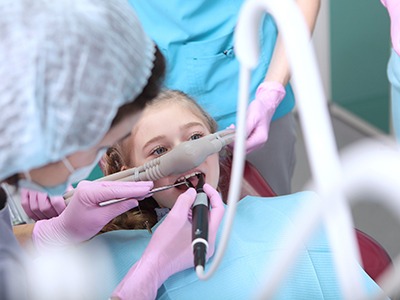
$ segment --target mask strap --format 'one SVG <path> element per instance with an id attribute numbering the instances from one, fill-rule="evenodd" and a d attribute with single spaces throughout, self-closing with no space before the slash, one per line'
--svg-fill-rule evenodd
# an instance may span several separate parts
<path id="1" fill-rule="evenodd" d="M 63 163 L 70 173 L 71 175 L 75 170 L 75 169 L 72 165 L 67 158 L 63 158 L 62 161 Z"/>
<path id="2" fill-rule="evenodd" d="M 32 182 L 32 179 L 30 175 L 29 171 L 25 171 L 24 173 L 25 179 L 31 182 Z"/>

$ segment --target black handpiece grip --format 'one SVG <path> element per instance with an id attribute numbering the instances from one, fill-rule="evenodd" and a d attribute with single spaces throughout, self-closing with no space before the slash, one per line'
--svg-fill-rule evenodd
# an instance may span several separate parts
<path id="1" fill-rule="evenodd" d="M 208 238 L 208 215 L 209 211 L 208 206 L 207 204 L 203 204 L 204 202 L 202 201 L 208 201 L 207 196 L 203 193 L 197 195 L 196 202 L 201 196 L 201 198 L 205 198 L 205 200 L 199 200 L 203 202 L 202 204 L 197 204 L 193 205 L 192 216 L 192 238 L 193 242 L 196 239 L 201 238 L 207 240 Z"/>
<path id="2" fill-rule="evenodd" d="M 192 210 L 192 245 L 194 256 L 194 267 L 201 265 L 204 269 L 205 264 L 208 245 L 208 224 L 209 204 L 209 200 L 206 193 L 203 191 L 204 179 L 202 173 L 199 177 L 199 182 L 196 188 L 197 195 Z"/>

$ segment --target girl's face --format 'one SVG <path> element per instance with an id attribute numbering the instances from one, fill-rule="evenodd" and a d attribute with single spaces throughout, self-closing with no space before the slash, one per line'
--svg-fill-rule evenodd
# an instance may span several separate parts
<path id="1" fill-rule="evenodd" d="M 131 138 L 132 144 L 131 161 L 135 166 L 139 166 L 150 160 L 154 159 L 165 154 L 183 142 L 199 138 L 209 134 L 210 132 L 204 121 L 182 104 L 166 101 L 146 108 L 143 113 L 138 123 L 133 127 Z M 182 179 L 183 177 L 200 172 L 204 174 L 205 182 L 216 188 L 219 180 L 219 157 L 217 153 L 210 156 L 198 167 L 180 175 L 171 175 L 154 182 L 154 187 L 158 187 L 173 184 Z M 180 194 L 188 188 L 184 185 L 161 192 L 154 193 L 153 197 L 158 203 L 162 207 L 172 208 Z M 193 176 L 188 179 L 196 186 L 198 180 L 196 176 Z"/>

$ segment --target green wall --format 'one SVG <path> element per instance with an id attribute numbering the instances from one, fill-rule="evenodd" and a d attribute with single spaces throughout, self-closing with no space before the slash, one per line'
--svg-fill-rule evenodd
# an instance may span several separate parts
<path id="1" fill-rule="evenodd" d="M 87 180 L 93 181 L 94 180 L 104 176 L 103 173 L 100 168 L 98 164 L 96 166 L 91 173 L 86 179 Z M 76 187 L 77 185 L 77 183 L 75 183 L 74 182 L 73 187 Z"/>
<path id="2" fill-rule="evenodd" d="M 330 0 L 331 57 L 331 81 L 332 101 L 342 107 L 346 109 L 387 133 L 389 132 L 389 86 L 386 73 L 386 69 L 390 50 L 390 27 L 388 13 L 379 0 Z"/>
<path id="3" fill-rule="evenodd" d="M 103 173 L 100 168 L 98 164 L 96 166 L 91 173 L 88 178 L 88 180 L 92 180 L 91 181 L 99 178 L 104 176 Z"/>

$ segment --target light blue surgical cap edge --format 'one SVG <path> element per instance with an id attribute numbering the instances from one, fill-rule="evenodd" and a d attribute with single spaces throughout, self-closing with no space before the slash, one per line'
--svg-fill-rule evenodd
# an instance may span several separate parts
<path id="1" fill-rule="evenodd" d="M 121 45 L 120 49 L 131 51 L 130 55 L 124 56 L 123 51 L 113 51 L 122 66 L 127 65 L 124 75 L 131 75 L 130 80 L 124 79 L 117 83 L 121 89 L 120 93 L 111 99 L 102 100 L 105 104 L 108 101 L 113 104 L 106 106 L 107 112 L 99 125 L 89 139 L 76 140 L 70 145 L 67 138 L 60 142 L 56 151 L 50 147 L 46 135 L 40 133 L 44 130 L 39 120 L 35 120 L 35 110 L 43 110 L 44 103 L 38 103 L 37 99 L 33 100 L 26 100 L 29 93 L 21 93 L 21 87 L 13 88 L 13 81 L 8 81 L 0 86 L 0 107 L 3 112 L 11 111 L 7 106 L 14 105 L 17 111 L 25 111 L 20 118 L 15 119 L 19 114 L 6 114 L 0 124 L 0 129 L 2 140 L 0 144 L 0 181 L 19 172 L 36 168 L 61 159 L 69 154 L 92 147 L 100 141 L 108 130 L 111 123 L 119 107 L 137 97 L 143 89 L 150 75 L 153 64 L 155 48 L 154 43 L 147 37 L 139 23 L 135 14 L 127 2 L 123 0 L 111 1 L 108 8 L 106 1 L 78 0 L 66 2 L 79 2 L 79 4 L 97 5 L 102 4 L 111 11 L 106 11 L 110 14 L 114 14 L 114 18 L 123 16 L 127 17 L 118 26 L 134 26 L 134 30 L 126 28 L 125 36 L 121 35 L 120 42 L 126 40 L 126 45 Z M 0 48 L 0 57 L 7 58 L 7 53 L 1 53 L 6 45 Z M 0 74 L 8 71 L 7 67 L 0 66 Z M 25 100 L 19 102 L 17 97 L 22 94 Z M 29 3 L 34 1 L 27 0 L 15 2 Z M 7 98 L 7 92 L 10 88 L 11 91 Z M 83 100 L 77 99 L 78 104 Z M 3 34 L 1 25 L 0 21 L 0 30 Z M 123 62 L 127 58 L 132 60 Z M 0 16 L 2 10 L 0 3 Z M 101 107 L 101 102 L 96 104 Z M 129 41 L 131 37 L 135 41 Z M 11 126 L 14 122 L 17 126 Z M 13 141 L 21 141 L 14 144 Z M 122 77 L 121 73 L 116 76 Z M 53 103 L 56 108 L 57 103 Z M 54 114 L 58 114 L 57 109 Z M 102 84 L 107 85 L 107 82 Z"/>

